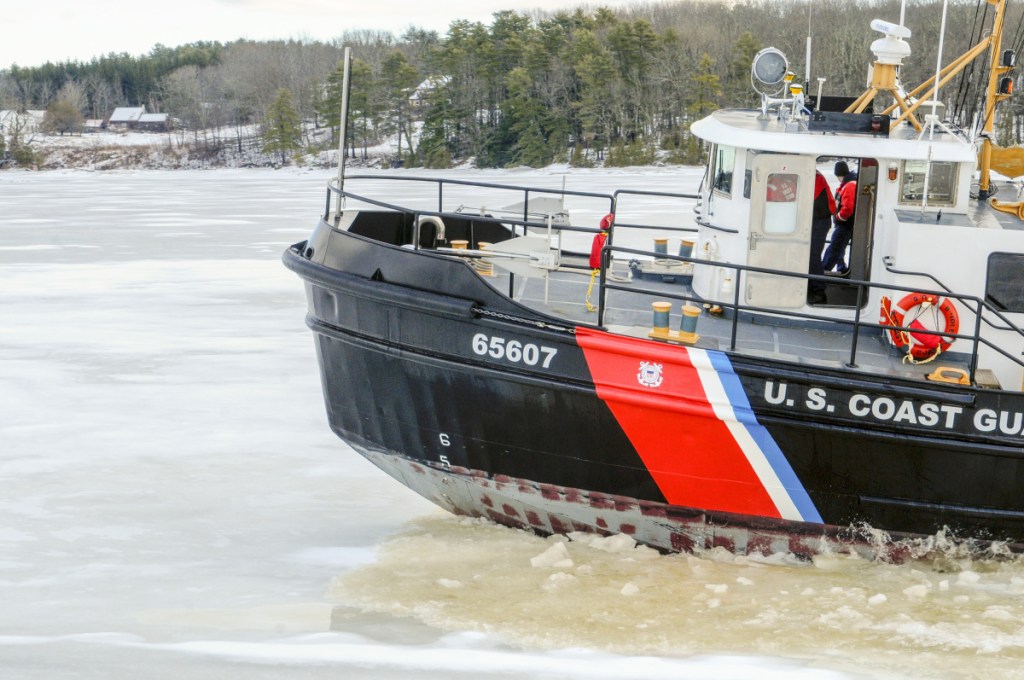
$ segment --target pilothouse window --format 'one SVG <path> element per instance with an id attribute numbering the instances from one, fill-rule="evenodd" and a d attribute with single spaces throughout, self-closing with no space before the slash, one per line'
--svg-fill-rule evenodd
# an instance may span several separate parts
<path id="1" fill-rule="evenodd" d="M 957 164 L 950 162 L 931 162 L 927 180 L 927 206 L 954 206 L 956 192 Z M 903 168 L 900 198 L 900 204 L 921 205 L 924 198 L 926 174 L 929 164 L 925 161 L 904 161 Z"/>
<path id="2" fill-rule="evenodd" d="M 735 148 L 730 146 L 718 146 L 716 152 L 714 163 L 714 176 L 713 187 L 715 191 L 730 195 L 732 191 L 733 174 L 735 161 Z"/>
<path id="3" fill-rule="evenodd" d="M 1019 313 L 1024 311 L 1024 255 L 1015 253 L 993 253 L 989 256 L 986 283 L 986 301 L 1002 311 Z"/>

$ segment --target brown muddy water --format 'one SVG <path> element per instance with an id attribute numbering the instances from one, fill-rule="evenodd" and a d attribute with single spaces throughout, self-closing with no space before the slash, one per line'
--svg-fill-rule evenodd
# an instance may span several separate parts
<path id="1" fill-rule="evenodd" d="M 811 667 L 847 672 L 854 677 L 930 678 L 1024 678 L 1024 562 L 1020 559 L 970 559 L 950 547 L 933 558 L 894 565 L 842 554 L 822 555 L 807 563 L 784 554 L 760 558 L 735 556 L 718 549 L 697 554 L 663 555 L 621 536 L 604 539 L 578 534 L 545 538 L 476 520 L 434 514 L 417 520 L 377 547 L 377 560 L 337 577 L 328 593 L 337 601 L 359 609 L 415 619 L 442 630 L 475 630 L 527 648 L 551 649 L 581 647 L 623 654 L 686 657 L 703 654 L 762 655 L 805 661 Z"/>

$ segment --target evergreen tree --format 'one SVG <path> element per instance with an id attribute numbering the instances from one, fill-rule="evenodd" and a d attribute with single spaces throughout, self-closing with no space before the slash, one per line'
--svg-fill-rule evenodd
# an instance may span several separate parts
<path id="1" fill-rule="evenodd" d="M 381 77 L 384 94 L 390 121 L 393 125 L 392 129 L 397 135 L 398 157 L 402 159 L 402 139 L 404 134 L 408 143 L 410 156 L 413 151 L 411 135 L 411 129 L 408 112 L 410 97 L 419 80 L 419 75 L 415 68 L 409 64 L 405 56 L 401 51 L 395 50 L 383 61 L 381 73 Z"/>
<path id="2" fill-rule="evenodd" d="M 280 154 L 280 162 L 285 165 L 289 154 L 297 152 L 301 149 L 301 132 L 299 115 L 294 106 L 292 95 L 288 89 L 282 87 L 267 112 L 263 134 L 264 144 L 262 149 L 264 153 L 275 154 Z"/>
<path id="3" fill-rule="evenodd" d="M 552 159 L 542 124 L 546 116 L 546 110 L 542 102 L 533 95 L 530 78 L 525 67 L 516 67 L 508 76 L 509 97 L 505 102 L 502 119 L 507 125 L 513 140 L 512 151 L 512 163 L 534 167 L 542 167 L 550 163 Z"/>
<path id="4" fill-rule="evenodd" d="M 340 112 L 343 95 L 344 71 L 344 63 L 342 59 L 328 77 L 325 85 L 323 97 L 317 102 L 315 109 L 322 123 L 332 129 L 332 137 L 335 141 L 340 125 Z"/>
<path id="5" fill-rule="evenodd" d="M 593 144 L 600 150 L 614 138 L 615 116 L 613 109 L 615 74 L 611 56 L 598 40 L 595 34 L 587 30 L 579 31 L 574 49 L 575 55 L 575 70 L 580 82 L 578 99 L 575 104 L 579 112 L 582 138 L 587 145 Z"/>
<path id="6" fill-rule="evenodd" d="M 718 107 L 718 99 L 722 94 L 722 90 L 719 77 L 713 72 L 714 61 L 709 54 L 703 53 L 700 57 L 697 67 L 691 78 L 693 98 L 689 106 L 690 112 L 697 118 L 703 117 Z"/>
<path id="7" fill-rule="evenodd" d="M 446 85 L 439 85 L 429 92 L 426 99 L 423 124 L 418 151 L 418 157 L 423 166 L 428 168 L 445 169 L 451 167 L 452 156 L 449 144 L 449 134 L 448 93 Z"/>
<path id="8" fill-rule="evenodd" d="M 373 105 L 378 99 L 379 81 L 373 77 L 371 67 L 363 60 L 354 57 L 351 62 L 349 101 L 349 117 L 347 130 L 348 146 L 352 150 L 353 156 L 357 138 L 361 144 L 364 158 L 366 157 L 366 147 L 369 139 L 376 134 L 376 129 L 379 124 L 377 110 Z M 323 97 L 314 107 L 323 125 L 332 128 L 332 141 L 337 144 L 339 131 L 344 79 L 344 60 L 338 62 L 337 68 L 331 72 L 327 79 Z"/>
<path id="9" fill-rule="evenodd" d="M 11 158 L 20 166 L 26 168 L 34 167 L 39 161 L 40 157 L 32 147 L 30 143 L 24 139 L 23 135 L 19 130 L 14 130 L 11 134 L 8 146 Z"/>
<path id="10" fill-rule="evenodd" d="M 761 48 L 760 44 L 750 31 L 746 31 L 739 36 L 734 46 L 732 62 L 729 69 L 728 78 L 727 97 L 731 106 L 757 106 L 760 102 L 757 93 L 750 87 L 750 72 L 753 59 Z"/>
<path id="11" fill-rule="evenodd" d="M 370 139 L 376 139 L 379 125 L 380 111 L 375 105 L 378 98 L 379 83 L 373 76 L 370 64 L 360 59 L 352 59 L 350 79 L 348 136 L 354 153 L 355 140 L 359 140 L 362 150 L 362 158 L 367 159 L 367 146 Z M 340 98 L 338 116 L 340 119 Z"/>
<path id="12" fill-rule="evenodd" d="M 609 45 L 617 63 L 620 78 L 625 88 L 625 96 L 620 102 L 623 111 L 630 120 L 624 121 L 628 123 L 631 133 L 637 134 L 649 131 L 651 127 L 651 113 L 649 107 L 654 98 L 654 94 L 650 77 L 660 45 L 658 36 L 648 21 L 639 20 L 632 23 L 619 23 L 612 27 L 608 36 Z"/>

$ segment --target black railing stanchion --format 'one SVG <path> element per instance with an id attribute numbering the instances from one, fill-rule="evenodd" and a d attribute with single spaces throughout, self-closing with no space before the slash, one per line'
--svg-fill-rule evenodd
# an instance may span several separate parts
<path id="1" fill-rule="evenodd" d="M 438 201 L 437 212 L 443 212 L 443 196 L 444 180 L 438 182 Z"/>
<path id="2" fill-rule="evenodd" d="M 858 346 L 860 327 L 860 322 L 863 304 L 864 284 L 857 284 L 857 292 L 855 312 L 853 324 L 853 335 L 851 343 L 851 349 L 850 360 L 846 367 L 853 368 L 857 368 L 856 359 Z"/>
<path id="3" fill-rule="evenodd" d="M 615 228 L 615 217 L 607 230 L 603 248 L 602 247 L 600 265 L 598 303 L 598 326 L 604 328 L 604 322 L 605 306 L 607 290 L 606 286 L 607 282 L 607 271 L 610 266 L 613 255 L 613 244 Z M 610 214 L 614 215 L 616 208 L 616 198 L 613 196 L 610 202 Z"/>
<path id="4" fill-rule="evenodd" d="M 330 214 L 331 196 L 332 188 L 328 186 L 326 194 L 326 200 L 324 216 L 323 217 L 324 221 L 328 220 Z"/>
<path id="5" fill-rule="evenodd" d="M 417 212 L 413 214 L 413 238 L 414 250 L 420 250 L 420 214 Z M 436 236 L 435 238 L 435 246 L 436 244 Z"/>
<path id="6" fill-rule="evenodd" d="M 601 256 L 599 280 L 598 307 L 598 314 L 597 325 L 602 328 L 604 327 L 605 301 L 606 293 L 606 273 L 611 260 L 611 246 L 606 244 L 601 252 Z"/>
<path id="7" fill-rule="evenodd" d="M 730 351 L 736 351 L 738 330 L 739 314 L 739 301 L 742 284 L 742 275 L 744 272 L 737 268 L 733 267 L 736 282 L 733 293 L 733 315 L 730 342 Z"/>
<path id="8" fill-rule="evenodd" d="M 974 337 L 972 343 L 972 353 L 970 367 L 970 373 L 969 378 L 972 385 L 975 385 L 976 372 L 978 364 L 980 339 L 980 332 L 983 309 L 983 304 L 981 300 L 978 300 L 975 312 L 975 320 Z"/>

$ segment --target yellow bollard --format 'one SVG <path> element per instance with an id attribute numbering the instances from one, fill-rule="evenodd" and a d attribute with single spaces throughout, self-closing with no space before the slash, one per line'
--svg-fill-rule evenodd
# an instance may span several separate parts
<path id="1" fill-rule="evenodd" d="M 649 337 L 661 339 L 668 339 L 672 336 L 669 329 L 670 321 L 671 302 L 657 301 L 652 303 L 653 315 L 653 326 Z"/>
<path id="2" fill-rule="evenodd" d="M 692 344 L 696 342 L 700 337 L 695 333 L 698 321 L 701 312 L 701 308 L 691 304 L 687 303 L 682 305 L 682 315 L 678 337 L 681 342 Z"/>
<path id="3" fill-rule="evenodd" d="M 486 258 L 481 258 L 473 262 L 476 269 L 481 276 L 494 277 L 493 263 L 488 259 Z M 487 250 L 493 245 L 489 242 L 478 242 L 478 250 Z"/>

